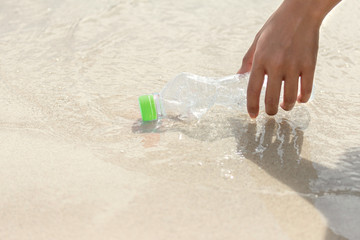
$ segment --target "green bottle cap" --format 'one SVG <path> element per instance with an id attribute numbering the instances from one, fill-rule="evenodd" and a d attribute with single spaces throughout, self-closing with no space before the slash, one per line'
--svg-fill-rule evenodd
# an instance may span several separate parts
<path id="1" fill-rule="evenodd" d="M 141 114 L 143 122 L 144 121 L 150 121 L 157 120 L 157 114 L 156 107 L 153 95 L 144 95 L 139 97 L 139 101 Z"/>

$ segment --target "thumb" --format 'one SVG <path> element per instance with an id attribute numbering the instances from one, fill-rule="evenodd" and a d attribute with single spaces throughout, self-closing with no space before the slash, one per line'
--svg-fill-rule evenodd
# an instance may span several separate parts
<path id="1" fill-rule="evenodd" d="M 241 67 L 237 73 L 240 74 L 246 73 L 251 71 L 253 60 L 254 54 L 256 47 L 256 41 L 254 41 L 250 48 L 249 48 L 247 52 L 243 58 L 242 64 Z"/>

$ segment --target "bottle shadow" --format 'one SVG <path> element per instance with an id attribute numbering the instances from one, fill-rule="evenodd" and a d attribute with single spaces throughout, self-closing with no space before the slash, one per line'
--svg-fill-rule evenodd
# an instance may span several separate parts
<path id="1" fill-rule="evenodd" d="M 221 138 L 234 137 L 236 141 L 238 153 L 254 163 L 274 178 L 286 185 L 321 212 L 328 222 L 328 226 L 324 240 L 341 239 L 360 239 L 360 195 L 360 148 L 351 148 L 341 157 L 338 166 L 331 168 L 318 164 L 301 156 L 304 139 L 304 130 L 298 127 L 286 118 L 280 118 L 266 117 L 260 122 L 248 120 L 247 116 L 212 122 L 211 128 L 208 122 L 193 124 L 185 124 L 175 120 L 171 120 L 165 124 L 161 122 L 142 123 L 138 121 L 133 124 L 133 133 L 159 133 L 167 131 L 181 132 L 189 137 L 204 141 L 214 141 Z"/>

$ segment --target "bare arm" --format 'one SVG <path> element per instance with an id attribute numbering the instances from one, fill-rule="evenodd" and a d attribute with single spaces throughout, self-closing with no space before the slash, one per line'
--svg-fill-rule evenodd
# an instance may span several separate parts
<path id="1" fill-rule="evenodd" d="M 238 73 L 243 73 L 251 71 L 249 83 L 247 91 L 247 106 L 250 117 L 255 118 L 259 112 L 259 101 L 261 89 L 264 79 L 264 75 L 268 74 L 268 80 L 265 97 L 265 106 L 267 114 L 272 115 L 276 114 L 278 110 L 279 100 L 282 81 L 284 81 L 284 99 L 280 106 L 285 110 L 291 110 L 295 104 L 296 100 L 299 102 L 307 102 L 311 94 L 318 49 L 319 29 L 322 22 L 325 17 L 341 0 L 284 0 L 280 6 L 267 21 L 255 37 L 254 41 L 248 51 L 244 56 L 242 65 Z M 299 75 L 302 83 L 298 86 Z M 298 87 L 300 87 L 300 94 L 298 97 Z"/>

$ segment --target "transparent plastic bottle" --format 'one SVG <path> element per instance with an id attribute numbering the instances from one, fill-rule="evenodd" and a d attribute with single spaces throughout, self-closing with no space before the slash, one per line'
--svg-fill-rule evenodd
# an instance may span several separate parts
<path id="1" fill-rule="evenodd" d="M 164 117 L 173 117 L 181 119 L 200 119 L 202 115 L 206 113 L 213 105 L 220 105 L 225 107 L 242 111 L 246 111 L 246 92 L 249 74 L 240 74 L 228 76 L 220 78 L 213 78 L 200 76 L 188 73 L 182 73 L 166 84 L 160 93 L 156 93 L 149 95 L 144 95 L 139 97 L 140 108 L 143 121 L 151 121 L 163 118 Z"/>
<path id="2" fill-rule="evenodd" d="M 156 93 L 149 95 L 144 95 L 139 97 L 140 108 L 143 121 L 152 121 L 166 117 L 172 118 L 176 118 L 184 120 L 199 119 L 214 105 L 220 105 L 227 108 L 247 113 L 246 104 L 246 97 L 249 74 L 239 74 L 218 78 L 205 77 L 189 73 L 182 73 L 166 84 L 160 93 Z M 280 109 L 278 115 L 283 116 L 296 121 L 310 118 L 308 111 L 302 107 L 296 107 L 291 112 L 286 113 Z M 264 82 L 260 99 L 260 110 L 264 110 L 264 99 L 267 81 L 267 76 L 265 75 Z M 282 102 L 283 91 L 281 91 L 280 100 Z M 301 116 L 307 115 L 307 118 Z"/>

